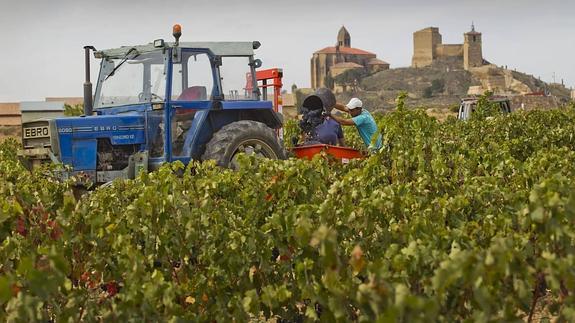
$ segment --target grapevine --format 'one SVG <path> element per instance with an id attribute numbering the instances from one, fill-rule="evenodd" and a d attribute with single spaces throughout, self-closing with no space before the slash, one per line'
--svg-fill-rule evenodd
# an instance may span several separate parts
<path id="1" fill-rule="evenodd" d="M 441 123 L 421 111 L 402 108 L 377 119 L 383 138 L 383 148 L 368 158 L 342 165 L 323 159 L 274 161 L 242 156 L 239 171 L 223 170 L 212 163 L 166 164 L 157 171 L 96 189 L 76 200 L 71 182 L 58 182 L 50 167 L 31 173 L 19 164 L 16 141 L 0 143 L 0 292 L 0 319 L 7 321 L 147 321 L 190 320 L 243 321 L 267 319 L 371 322 L 377 320 L 408 322 L 447 321 L 509 321 L 533 319 L 542 306 L 551 320 L 575 321 L 575 134 L 575 110 L 517 112 L 461 122 L 452 118 Z"/>

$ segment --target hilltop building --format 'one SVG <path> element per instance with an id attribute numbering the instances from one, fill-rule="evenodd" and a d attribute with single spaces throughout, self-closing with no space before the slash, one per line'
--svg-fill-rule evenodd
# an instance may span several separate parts
<path id="1" fill-rule="evenodd" d="M 361 49 L 351 47 L 351 37 L 346 28 L 342 26 L 338 33 L 336 45 L 331 47 L 327 47 L 315 52 L 311 59 L 311 87 L 316 88 L 325 87 L 325 80 L 328 75 L 334 77 L 350 69 L 364 69 L 370 72 L 375 72 L 389 69 L 389 63 L 378 59 L 375 54 Z"/>
<path id="2" fill-rule="evenodd" d="M 439 32 L 439 28 L 435 27 L 429 27 L 418 31 L 413 34 L 414 45 L 414 49 L 412 61 L 412 67 L 416 68 L 428 66 L 434 62 L 443 58 L 455 57 L 460 58 L 463 62 L 463 68 L 466 70 L 476 67 L 480 67 L 484 65 L 482 50 L 482 34 L 476 31 L 473 24 L 470 31 L 464 34 L 464 44 L 443 44 L 442 40 L 442 36 Z"/>

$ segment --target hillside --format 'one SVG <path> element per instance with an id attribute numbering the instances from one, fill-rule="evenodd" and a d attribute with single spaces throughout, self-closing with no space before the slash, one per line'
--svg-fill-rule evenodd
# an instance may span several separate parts
<path id="1" fill-rule="evenodd" d="M 435 108 L 447 109 L 458 104 L 461 97 L 471 94 L 481 94 L 487 90 L 502 95 L 513 96 L 515 101 L 519 104 L 523 103 L 529 107 L 540 105 L 544 107 L 563 104 L 569 101 L 569 90 L 560 84 L 548 84 L 532 76 L 521 72 L 509 70 L 490 64 L 467 71 L 463 69 L 461 58 L 446 58 L 434 62 L 431 66 L 420 68 L 409 67 L 386 70 L 367 76 L 361 80 L 355 93 L 349 92 L 338 94 L 338 98 L 343 101 L 353 96 L 360 96 L 368 106 L 375 110 L 385 110 L 393 107 L 395 98 L 400 91 L 408 91 L 408 104 L 412 106 L 425 106 Z M 530 97 L 523 99 L 526 94 L 548 91 L 551 97 Z"/>

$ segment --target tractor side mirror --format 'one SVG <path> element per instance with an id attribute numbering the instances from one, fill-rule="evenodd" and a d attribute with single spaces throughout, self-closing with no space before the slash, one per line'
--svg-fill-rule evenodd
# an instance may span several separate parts
<path id="1" fill-rule="evenodd" d="M 256 69 L 261 67 L 263 63 L 262 62 L 260 59 L 255 59 L 253 63 L 253 64 Z"/>

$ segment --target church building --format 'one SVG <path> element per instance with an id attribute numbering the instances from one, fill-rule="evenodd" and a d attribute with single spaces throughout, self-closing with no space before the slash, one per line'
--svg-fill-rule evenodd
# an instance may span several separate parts
<path id="1" fill-rule="evenodd" d="M 346 28 L 342 26 L 338 33 L 335 46 L 324 48 L 315 52 L 311 59 L 311 87 L 315 89 L 325 86 L 325 81 L 328 73 L 332 78 L 350 69 L 363 69 L 371 73 L 389 69 L 390 65 L 386 62 L 377 58 L 376 54 L 360 49 L 351 47 L 351 37 Z"/>

